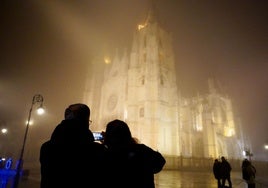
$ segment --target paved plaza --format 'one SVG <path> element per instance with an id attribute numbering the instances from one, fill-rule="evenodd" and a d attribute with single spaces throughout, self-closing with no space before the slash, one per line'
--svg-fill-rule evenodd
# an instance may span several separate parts
<path id="1" fill-rule="evenodd" d="M 188 172 L 163 170 L 158 174 L 155 175 L 155 178 L 156 188 L 217 188 L 217 183 L 213 176 L 212 172 Z M 38 171 L 39 170 L 33 170 L 27 180 L 22 180 L 20 183 L 19 188 L 39 188 L 40 180 L 40 175 Z M 231 173 L 231 177 L 233 184 L 233 188 L 247 188 L 247 187 L 246 183 L 242 180 L 241 176 L 241 172 L 233 172 Z M 261 178 L 257 178 L 258 181 L 263 183 L 262 184 L 258 183 L 257 182 L 256 188 L 268 188 L 268 184 L 264 185 L 264 182 L 268 183 L 265 179 Z"/>
<path id="2" fill-rule="evenodd" d="M 156 188 L 217 188 L 217 182 L 211 172 L 192 172 L 172 171 L 168 171 L 166 170 L 156 175 Z M 246 188 L 246 184 L 244 182 L 241 178 L 240 172 L 236 172 L 231 174 L 232 178 L 233 186 L 235 188 Z"/>

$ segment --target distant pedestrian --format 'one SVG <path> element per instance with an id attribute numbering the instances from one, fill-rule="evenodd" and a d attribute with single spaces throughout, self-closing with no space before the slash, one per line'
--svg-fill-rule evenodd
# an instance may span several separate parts
<path id="1" fill-rule="evenodd" d="M 221 183 L 221 162 L 217 159 L 214 160 L 213 169 L 213 173 L 216 180 L 217 180 L 218 188 L 222 188 Z"/>
<path id="2" fill-rule="evenodd" d="M 58 125 L 57 125 L 52 134 L 50 140 L 42 144 L 40 151 L 41 177 L 41 188 L 58 188 L 81 187 L 95 187 L 102 188 L 105 181 L 101 174 L 103 170 L 103 161 L 105 149 L 104 145 L 94 142 L 93 134 L 89 129 L 89 124 L 90 110 L 87 105 L 78 103 L 69 106 L 65 111 L 65 119 Z"/>
<path id="3" fill-rule="evenodd" d="M 255 188 L 255 181 L 256 169 L 248 159 L 244 159 L 242 163 L 242 175 L 243 179 L 247 182 L 248 188 Z"/>
<path id="4" fill-rule="evenodd" d="M 232 188 L 231 173 L 232 168 L 231 167 L 230 163 L 225 159 L 226 158 L 222 156 L 221 159 L 221 167 L 222 183 L 222 187 L 224 188 L 225 186 L 226 179 L 228 182 L 229 188 Z"/>

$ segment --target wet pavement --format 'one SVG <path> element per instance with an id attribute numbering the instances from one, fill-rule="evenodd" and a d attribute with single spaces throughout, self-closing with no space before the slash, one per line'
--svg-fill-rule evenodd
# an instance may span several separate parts
<path id="1" fill-rule="evenodd" d="M 212 173 L 208 172 L 192 172 L 172 171 L 166 171 L 166 170 L 156 175 L 155 178 L 156 188 L 217 188 L 217 182 Z M 247 187 L 243 180 L 242 181 L 240 173 L 235 172 L 231 175 L 232 179 L 233 187 L 238 188 L 245 188 Z M 228 185 L 228 183 L 225 184 Z"/>
<path id="2" fill-rule="evenodd" d="M 165 170 L 155 175 L 155 180 L 156 188 L 217 188 L 217 182 L 212 172 L 195 172 L 175 171 L 171 171 Z M 231 187 L 236 188 L 247 188 L 247 186 L 246 182 L 242 179 L 241 174 L 241 172 L 231 172 L 231 179 L 233 186 Z M 268 188 L 268 177 L 256 177 L 256 188 Z M 228 185 L 227 181 L 226 183 L 226 187 Z"/>
<path id="3" fill-rule="evenodd" d="M 171 171 L 167 170 L 164 170 L 159 173 L 155 175 L 155 180 L 156 188 L 217 188 L 217 183 L 212 173 L 210 172 L 191 172 L 177 171 L 173 170 Z M 39 188 L 40 186 L 40 177 L 39 170 L 32 170 L 27 180 L 22 180 L 19 185 L 19 188 Z M 247 188 L 247 187 L 246 183 L 242 180 L 241 176 L 241 172 L 232 172 L 231 175 L 231 179 L 233 184 L 233 188 Z M 257 178 L 257 182 L 258 181 L 263 183 L 258 183 L 256 184 L 256 188 L 268 188 L 268 183 L 267 179 L 263 178 Z M 264 185 L 264 182 L 266 182 L 266 185 Z"/>

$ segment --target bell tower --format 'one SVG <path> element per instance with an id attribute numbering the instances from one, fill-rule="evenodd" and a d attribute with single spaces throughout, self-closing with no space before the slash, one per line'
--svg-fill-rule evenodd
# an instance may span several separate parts
<path id="1" fill-rule="evenodd" d="M 150 11 L 144 24 L 138 26 L 134 36 L 132 47 L 130 55 L 130 60 L 128 72 L 127 103 L 128 111 L 127 122 L 131 128 L 133 135 L 146 144 L 168 155 L 179 155 L 179 145 L 178 106 L 178 95 L 175 70 L 174 57 L 171 36 L 161 28 L 156 20 L 155 13 L 154 11 Z"/>

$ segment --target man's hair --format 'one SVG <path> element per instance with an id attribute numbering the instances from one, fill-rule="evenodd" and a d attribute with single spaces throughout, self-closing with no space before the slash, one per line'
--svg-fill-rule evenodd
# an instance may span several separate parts
<path id="1" fill-rule="evenodd" d="M 75 104 L 71 104 L 68 108 L 67 107 L 65 111 L 64 116 L 66 120 L 70 119 L 74 119 L 87 120 L 88 122 L 90 115 L 90 108 L 86 105 L 81 103 L 77 103 Z"/>

